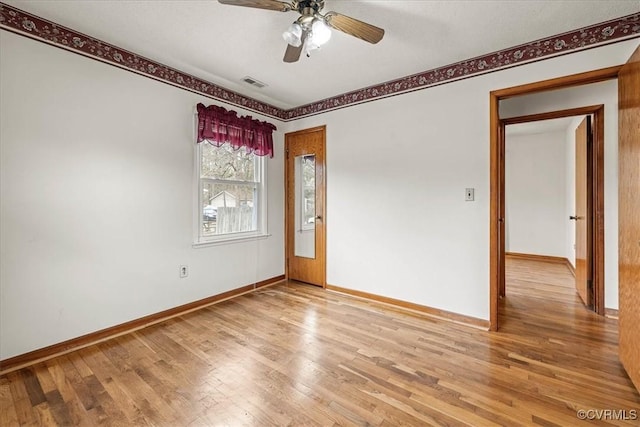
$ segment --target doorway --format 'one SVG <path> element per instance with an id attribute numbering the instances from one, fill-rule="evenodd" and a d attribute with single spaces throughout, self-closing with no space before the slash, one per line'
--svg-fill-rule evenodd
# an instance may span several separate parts
<path id="1" fill-rule="evenodd" d="M 603 109 L 595 119 L 596 110 L 601 107 L 597 105 L 578 109 L 566 110 L 501 120 L 499 112 L 499 104 L 501 100 L 535 93 L 567 88 L 616 79 L 621 67 L 617 66 L 599 70 L 490 92 L 490 265 L 490 329 L 495 331 L 499 328 L 498 305 L 500 296 L 504 295 L 505 281 L 505 253 L 504 154 L 505 126 L 509 123 L 515 123 L 521 120 L 525 122 L 557 117 L 564 117 L 594 114 L 594 143 L 593 165 L 600 164 L 593 169 L 593 223 L 592 228 L 595 245 L 593 251 L 595 264 L 593 281 L 595 312 L 604 315 L 604 238 L 595 237 L 599 233 L 604 233 L 604 191 L 603 178 L 604 150 L 603 146 L 604 136 L 604 118 Z"/>
<path id="2" fill-rule="evenodd" d="M 299 281 L 322 287 L 326 287 L 326 202 L 326 174 L 325 161 L 326 127 L 322 126 L 286 134 L 285 139 L 286 164 L 285 171 L 286 203 L 285 223 L 286 245 L 286 275 L 288 279 Z"/>
<path id="3" fill-rule="evenodd" d="M 575 289 L 584 305 L 599 314 L 604 316 L 604 184 L 604 105 L 597 105 L 508 118 L 500 120 L 500 158 L 498 168 L 502 177 L 500 184 L 501 192 L 499 196 L 500 212 L 499 243 L 502 249 L 498 260 L 500 268 L 499 289 L 499 297 L 506 296 L 505 272 L 506 238 L 506 190 L 507 184 L 505 180 L 506 134 L 505 128 L 510 125 L 534 124 L 551 120 L 576 117 L 582 120 L 575 130 L 575 137 L 571 144 L 575 154 L 575 181 L 572 185 L 574 190 L 574 202 L 570 213 L 564 219 L 564 213 L 559 215 L 557 208 L 547 219 L 543 226 L 536 224 L 532 217 L 534 209 L 527 209 L 526 216 L 529 223 L 527 232 L 537 234 L 537 239 L 547 234 L 544 243 L 537 242 L 538 249 L 542 247 L 551 248 L 549 233 L 557 233 L 559 224 L 565 234 L 567 222 L 557 221 L 561 218 L 565 221 L 573 220 L 575 224 L 575 257 L 571 266 L 575 265 Z M 534 255 L 536 259 L 570 262 L 568 257 L 562 257 Z M 532 170 L 526 180 L 530 180 L 540 171 Z M 556 254 L 565 253 L 566 247 L 560 249 L 554 247 Z M 532 195 L 532 200 L 539 204 L 546 202 Z M 554 198 L 548 200 L 548 208 L 554 208 Z M 533 147 L 538 151 L 545 145 L 541 142 Z M 518 244 L 523 246 L 522 237 L 519 232 Z M 528 156 L 535 159 L 535 153 L 531 152 Z M 528 257 L 523 254 L 515 254 L 524 257 Z M 554 185 L 547 181 L 546 185 Z"/>

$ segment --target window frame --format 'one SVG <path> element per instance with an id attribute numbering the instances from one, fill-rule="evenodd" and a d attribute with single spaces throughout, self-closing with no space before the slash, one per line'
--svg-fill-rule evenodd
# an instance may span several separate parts
<path id="1" fill-rule="evenodd" d="M 265 156 L 258 156 L 253 153 L 254 161 L 255 181 L 247 181 L 229 180 L 201 177 L 202 145 L 208 142 L 197 143 L 194 152 L 195 165 L 194 170 L 194 227 L 193 246 L 197 247 L 259 239 L 268 237 L 267 222 L 267 177 Z M 202 202 L 203 186 L 205 182 L 235 185 L 255 186 L 254 199 L 254 211 L 256 230 L 212 235 L 208 236 L 203 235 L 203 223 Z M 227 143 L 219 147 L 212 145 L 213 148 L 225 149 Z"/>

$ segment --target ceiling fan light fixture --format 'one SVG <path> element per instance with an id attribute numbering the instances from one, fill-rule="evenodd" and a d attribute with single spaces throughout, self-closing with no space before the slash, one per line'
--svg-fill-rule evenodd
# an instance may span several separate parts
<path id="1" fill-rule="evenodd" d="M 284 40 L 290 45 L 295 47 L 299 47 L 302 42 L 302 29 L 301 25 L 295 22 L 282 34 Z"/>
<path id="2" fill-rule="evenodd" d="M 311 40 L 307 40 L 304 47 L 304 54 L 308 57 L 310 57 L 312 51 L 319 49 L 320 47 Z"/>
<path id="3" fill-rule="evenodd" d="M 331 36 L 331 31 L 330 29 L 323 19 L 318 18 L 314 20 L 311 28 L 312 34 L 311 38 L 311 42 L 318 47 L 322 46 L 330 40 Z"/>
<path id="4" fill-rule="evenodd" d="M 384 29 L 334 11 L 322 13 L 325 5 L 325 0 L 217 0 L 222 4 L 285 12 L 293 11 L 299 14 L 298 18 L 282 35 L 287 44 L 283 62 L 288 63 L 297 62 L 303 52 L 308 56 L 310 52 L 316 50 L 329 41 L 334 30 L 356 37 L 368 43 L 375 44 L 381 41 L 385 33 Z"/>

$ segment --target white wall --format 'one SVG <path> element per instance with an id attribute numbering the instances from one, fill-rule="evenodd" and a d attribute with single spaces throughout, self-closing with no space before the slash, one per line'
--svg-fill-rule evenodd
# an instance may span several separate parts
<path id="1" fill-rule="evenodd" d="M 1 151 L 0 252 L 0 355 L 3 359 L 265 279 L 284 274 L 283 205 L 283 124 L 264 117 L 277 125 L 275 159 L 267 159 L 268 187 L 268 224 L 271 237 L 263 240 L 193 249 L 192 245 L 194 213 L 194 107 L 199 101 L 209 105 L 215 101 L 0 30 L 0 147 Z M 180 280 L 178 270 L 183 263 L 190 267 L 190 277 Z M 231 107 L 243 114 L 257 115 Z"/>
<path id="2" fill-rule="evenodd" d="M 605 307 L 617 309 L 618 305 L 618 181 L 618 101 L 617 80 L 610 80 L 600 83 L 508 99 L 501 102 L 500 109 L 501 117 L 510 117 L 535 113 L 604 104 L 604 131 L 605 135 L 604 148 L 604 196 L 605 210 L 604 214 L 605 230 Z M 639 46 L 636 40 L 631 46 Z M 621 59 L 620 63 L 627 61 Z"/>
<path id="3" fill-rule="evenodd" d="M 292 131 L 327 124 L 327 280 L 330 284 L 409 301 L 484 319 L 489 317 L 489 91 L 624 63 L 638 45 L 637 39 L 572 54 L 331 112 L 293 122 Z M 464 202 L 464 187 L 475 187 L 476 202 Z M 607 197 L 614 198 L 615 182 L 611 171 L 607 178 Z M 617 226 L 609 214 L 606 225 L 608 238 L 616 234 Z M 617 281 L 612 275 L 618 266 L 609 262 L 608 280 Z M 606 159 L 610 168 L 616 165 L 610 149 Z M 613 307 L 613 296 L 607 291 L 607 307 Z M 381 200 L 387 201 L 388 206 L 381 206 Z"/>
<path id="4" fill-rule="evenodd" d="M 565 257 L 568 216 L 565 215 L 566 207 L 566 188 L 565 184 L 566 174 L 566 132 L 562 131 L 531 134 L 510 134 L 507 128 L 505 164 L 505 218 L 506 250 L 510 252 L 561 257 Z"/>

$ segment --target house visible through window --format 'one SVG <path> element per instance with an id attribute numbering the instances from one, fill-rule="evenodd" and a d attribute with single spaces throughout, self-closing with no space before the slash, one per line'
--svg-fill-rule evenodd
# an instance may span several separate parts
<path id="1" fill-rule="evenodd" d="M 222 238 L 252 236 L 264 233 L 264 185 L 263 168 L 264 158 L 247 152 L 246 148 L 242 147 L 234 150 L 228 143 L 219 147 L 206 143 L 198 144 L 198 157 L 200 177 L 199 182 L 199 195 L 200 219 L 199 241 L 204 242 Z"/>

